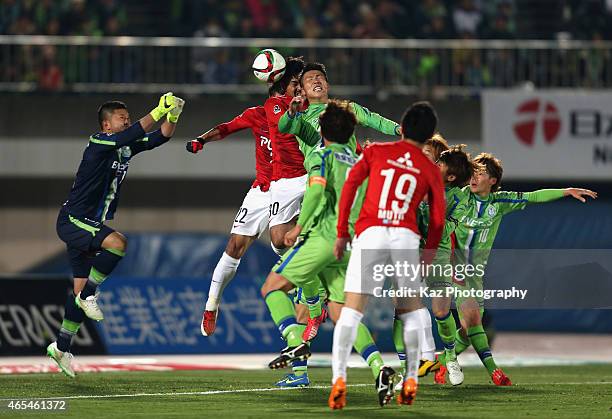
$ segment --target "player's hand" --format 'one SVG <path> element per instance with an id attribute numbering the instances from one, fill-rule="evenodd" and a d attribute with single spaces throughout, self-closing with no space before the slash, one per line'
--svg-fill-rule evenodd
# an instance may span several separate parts
<path id="1" fill-rule="evenodd" d="M 155 121 L 158 121 L 175 107 L 176 107 L 176 101 L 174 96 L 172 92 L 168 92 L 160 97 L 159 101 L 158 106 L 151 111 L 150 114 Z"/>
<path id="2" fill-rule="evenodd" d="M 334 256 L 335 256 L 337 260 L 341 260 L 343 258 L 345 250 L 346 250 L 348 243 L 350 243 L 350 239 L 348 238 L 340 238 L 340 237 L 336 239 L 336 240 L 334 248 Z"/>
<path id="3" fill-rule="evenodd" d="M 203 143 L 198 140 L 200 139 L 195 139 L 186 143 L 186 150 L 191 153 L 196 154 L 203 149 Z"/>
<path id="4" fill-rule="evenodd" d="M 167 114 L 167 120 L 171 123 L 176 124 L 183 110 L 183 109 L 185 102 L 186 101 L 181 98 L 177 97 L 174 97 L 175 105 L 175 107 L 170 109 L 170 110 Z"/>
<path id="5" fill-rule="evenodd" d="M 564 196 L 570 196 L 582 202 L 587 202 L 585 197 L 589 197 L 595 200 L 599 195 L 595 192 L 587 189 L 577 188 L 568 188 L 564 190 Z"/>
<path id="6" fill-rule="evenodd" d="M 288 114 L 293 117 L 302 108 L 304 103 L 304 99 L 303 97 L 298 95 L 299 96 L 294 96 L 290 103 L 288 111 Z"/>
<path id="7" fill-rule="evenodd" d="M 294 245 L 296 242 L 298 237 L 301 233 L 302 231 L 302 227 L 298 225 L 296 225 L 284 235 L 284 243 L 286 247 L 290 247 Z"/>

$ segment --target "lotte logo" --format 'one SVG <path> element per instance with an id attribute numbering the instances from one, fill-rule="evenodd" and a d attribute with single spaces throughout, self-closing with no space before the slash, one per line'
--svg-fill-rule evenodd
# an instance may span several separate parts
<path id="1" fill-rule="evenodd" d="M 556 139 L 560 131 L 561 125 L 561 121 L 557 107 L 553 103 L 541 101 L 538 99 L 533 99 L 522 103 L 517 109 L 517 113 L 521 121 L 514 124 L 513 129 L 519 141 L 528 146 L 534 146 L 537 131 L 539 126 L 543 135 L 544 141 L 548 144 L 552 144 Z"/>

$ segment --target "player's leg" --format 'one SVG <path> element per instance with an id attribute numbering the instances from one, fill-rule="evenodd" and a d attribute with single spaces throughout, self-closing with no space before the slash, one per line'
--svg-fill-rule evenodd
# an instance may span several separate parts
<path id="1" fill-rule="evenodd" d="M 97 299 L 96 292 L 98 288 L 112 272 L 125 255 L 127 247 L 127 238 L 123 235 L 103 225 L 92 243 L 91 248 L 97 251 L 97 255 L 94 257 L 87 281 L 83 289 L 77 296 L 75 301 L 80 308 L 84 311 L 86 316 L 98 321 L 103 320 L 103 314 L 97 303 Z"/>
<path id="2" fill-rule="evenodd" d="M 271 243 L 272 249 L 281 257 L 287 249 L 284 243 L 284 237 L 287 232 L 294 227 L 301 209 L 301 204 L 306 187 L 307 175 L 294 178 L 282 179 L 272 182 L 270 189 L 270 197 L 269 210 Z"/>

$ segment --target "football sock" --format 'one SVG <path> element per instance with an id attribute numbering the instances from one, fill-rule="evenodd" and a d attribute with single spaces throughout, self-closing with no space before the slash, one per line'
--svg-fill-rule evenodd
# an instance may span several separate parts
<path id="1" fill-rule="evenodd" d="M 319 290 L 318 286 L 310 287 L 312 286 L 303 286 L 302 289 L 302 294 L 306 303 L 309 313 L 309 318 L 316 318 L 322 314 L 322 305 L 320 299 Z M 317 286 L 321 282 L 316 281 Z"/>
<path id="2" fill-rule="evenodd" d="M 436 317 L 436 321 L 438 333 L 442 341 L 444 348 L 445 360 L 456 360 L 455 343 L 455 336 L 457 331 L 456 324 L 454 318 L 449 310 L 446 316 L 440 318 Z"/>
<path id="3" fill-rule="evenodd" d="M 405 374 L 406 366 L 406 356 L 404 343 L 403 332 L 403 325 L 401 321 L 396 317 L 394 318 L 392 334 L 394 344 L 400 363 L 401 368 L 403 374 Z"/>
<path id="4" fill-rule="evenodd" d="M 411 378 L 418 382 L 418 372 L 421 354 L 420 343 L 421 338 L 423 335 L 423 330 L 422 317 L 418 310 L 401 314 L 399 316 L 403 324 L 403 333 L 406 356 L 406 372 L 404 378 L 405 380 Z"/>
<path id="5" fill-rule="evenodd" d="M 431 317 L 428 308 L 422 308 L 414 312 L 418 313 L 420 317 L 421 334 L 420 338 L 421 358 L 422 359 L 430 361 L 435 361 L 435 341 L 433 337 Z"/>
<path id="6" fill-rule="evenodd" d="M 374 378 L 377 378 L 379 373 L 380 369 L 384 364 L 382 357 L 374 341 L 368 328 L 361 322 L 358 325 L 356 338 L 354 344 L 355 349 L 367 363 L 371 369 Z"/>
<path id="7" fill-rule="evenodd" d="M 212 277 L 205 309 L 208 311 L 216 311 L 219 305 L 222 293 L 225 288 L 234 277 L 241 260 L 234 258 L 224 252 L 218 262 L 214 270 Z"/>
<path id="8" fill-rule="evenodd" d="M 294 375 L 299 376 L 303 375 L 307 373 L 307 365 L 308 361 L 306 360 L 296 360 L 291 363 Z M 306 327 L 306 325 L 302 324 L 298 324 L 297 328 L 296 329 L 300 336 L 302 335 Z"/>
<path id="9" fill-rule="evenodd" d="M 75 303 L 75 295 L 71 292 L 68 296 L 66 301 L 64 318 L 57 339 L 57 346 L 60 351 L 65 352 L 69 352 L 70 350 L 72 339 L 77 333 L 84 318 L 84 313 Z"/>
<path id="10" fill-rule="evenodd" d="M 297 323 L 295 308 L 293 303 L 286 293 L 280 290 L 276 290 L 266 294 L 265 301 L 271 314 L 273 320 L 289 347 L 299 346 L 302 342 L 303 327 Z"/>
<path id="11" fill-rule="evenodd" d="M 468 337 L 472 345 L 476 351 L 481 361 L 488 371 L 490 375 L 497 367 L 494 361 L 489 345 L 488 339 L 482 325 L 479 325 L 468 328 Z"/>
<path id="12" fill-rule="evenodd" d="M 470 345 L 469 339 L 462 336 L 461 331 L 464 330 L 460 328 L 456 330 L 454 344 L 455 342 L 455 354 L 456 356 L 460 354 L 466 350 Z M 444 365 L 446 365 L 446 351 L 438 356 L 438 360 Z"/>
<path id="13" fill-rule="evenodd" d="M 339 318 L 334 329 L 333 340 L 332 363 L 332 383 L 335 383 L 337 379 L 341 377 L 346 381 L 346 372 L 348 360 L 354 343 L 358 333 L 358 327 L 361 321 L 363 314 L 351 308 L 343 307 Z"/>
<path id="14" fill-rule="evenodd" d="M 125 252 L 116 249 L 112 249 L 102 249 L 98 255 L 94 259 L 87 282 L 84 288 L 81 292 L 81 299 L 85 299 L 90 296 L 94 295 L 98 286 L 103 283 L 108 276 L 115 268 L 125 255 Z"/>

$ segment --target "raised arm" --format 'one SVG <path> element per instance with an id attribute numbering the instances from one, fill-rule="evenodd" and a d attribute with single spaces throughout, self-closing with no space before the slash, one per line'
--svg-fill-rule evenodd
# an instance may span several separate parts
<path id="1" fill-rule="evenodd" d="M 231 120 L 220 124 L 211 129 L 192 140 L 186 143 L 186 150 L 192 153 L 197 153 L 203 149 L 204 144 L 221 140 L 234 133 L 252 127 L 253 123 L 249 110 L 254 108 L 250 108 L 238 115 Z"/>
<path id="2" fill-rule="evenodd" d="M 357 119 L 358 123 L 363 126 L 369 127 L 385 134 L 399 136 L 400 134 L 400 128 L 399 124 L 380 115 L 378 113 L 372 112 L 368 109 L 352 101 L 352 107 Z"/>

